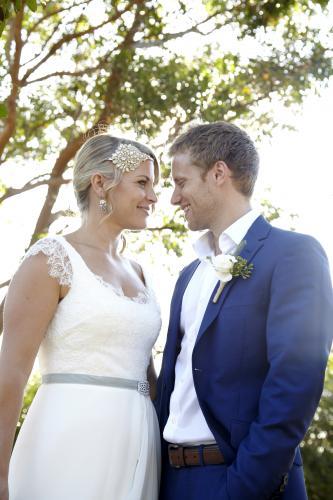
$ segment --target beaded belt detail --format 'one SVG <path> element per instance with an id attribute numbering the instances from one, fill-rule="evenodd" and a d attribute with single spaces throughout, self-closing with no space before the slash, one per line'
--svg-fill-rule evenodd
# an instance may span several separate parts
<path id="1" fill-rule="evenodd" d="M 148 381 L 139 381 L 114 377 L 102 376 L 98 376 L 85 374 L 63 373 L 50 373 L 42 376 L 42 383 L 48 384 L 53 383 L 81 384 L 96 385 L 123 388 L 137 390 L 141 394 L 148 397 L 150 393 L 150 385 Z"/>
<path id="2" fill-rule="evenodd" d="M 142 382 L 137 382 L 137 389 L 139 393 L 145 396 L 149 396 L 150 392 L 150 385 L 148 381 L 140 381 Z"/>

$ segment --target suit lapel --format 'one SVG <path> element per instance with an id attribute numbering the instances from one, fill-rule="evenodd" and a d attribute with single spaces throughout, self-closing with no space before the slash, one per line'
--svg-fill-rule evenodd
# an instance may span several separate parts
<path id="1" fill-rule="evenodd" d="M 168 335 L 168 339 L 165 354 L 167 357 L 167 365 L 171 364 L 173 366 L 176 358 L 179 352 L 181 341 L 182 339 L 180 333 L 180 320 L 183 295 L 195 271 L 200 263 L 200 260 L 197 259 L 188 266 L 183 272 L 179 278 L 172 298 L 170 316 L 170 321 Z"/>
<path id="2" fill-rule="evenodd" d="M 264 241 L 267 237 L 271 228 L 270 224 L 261 216 L 252 224 L 244 239 L 246 243 L 239 255 L 245 259 L 250 263 L 256 254 L 264 244 Z M 201 337 L 218 315 L 230 291 L 237 280 L 242 279 L 243 278 L 234 278 L 226 284 L 217 303 L 213 303 L 213 298 L 219 286 L 219 282 L 218 281 L 211 296 L 201 324 L 196 341 L 196 345 Z"/>

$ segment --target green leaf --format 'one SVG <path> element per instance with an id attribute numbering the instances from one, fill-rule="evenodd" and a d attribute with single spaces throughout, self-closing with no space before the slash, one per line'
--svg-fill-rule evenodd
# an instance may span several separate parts
<path id="1" fill-rule="evenodd" d="M 6 105 L 4 103 L 0 103 L 0 118 L 6 118 L 8 114 Z M 1 26 L 0 28 L 1 30 Z"/>
<path id="2" fill-rule="evenodd" d="M 35 12 L 37 9 L 37 4 L 36 0 L 27 0 L 26 2 L 30 10 Z"/>
<path id="3" fill-rule="evenodd" d="M 22 8 L 22 0 L 14 0 L 14 8 L 15 12 L 19 12 Z"/>
<path id="4" fill-rule="evenodd" d="M 38 388 L 40 386 L 41 380 L 39 373 L 34 373 L 30 378 L 25 390 L 22 409 L 21 410 L 21 414 L 17 426 L 15 434 L 15 441 L 26 416 L 29 408 L 34 398 Z"/>
<path id="5" fill-rule="evenodd" d="M 0 179 L 0 196 L 2 197 L 7 192 L 8 188 L 5 184 L 4 185 Z"/>

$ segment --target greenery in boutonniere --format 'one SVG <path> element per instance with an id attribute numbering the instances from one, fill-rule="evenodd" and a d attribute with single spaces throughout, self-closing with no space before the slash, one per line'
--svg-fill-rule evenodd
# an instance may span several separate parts
<path id="1" fill-rule="evenodd" d="M 215 304 L 218 300 L 226 283 L 230 281 L 233 277 L 241 277 L 242 279 L 246 279 L 250 277 L 254 266 L 252 263 L 249 264 L 246 259 L 240 256 L 236 256 L 229 254 L 220 254 L 213 257 L 207 257 L 216 272 L 218 278 L 220 282 L 219 287 L 213 299 L 213 301 Z"/>
<path id="2" fill-rule="evenodd" d="M 253 265 L 252 263 L 248 264 L 247 260 L 240 256 L 236 256 L 236 261 L 233 267 L 232 272 L 232 276 L 235 277 L 240 277 L 244 279 L 246 279 L 250 277 L 254 266 Z"/>

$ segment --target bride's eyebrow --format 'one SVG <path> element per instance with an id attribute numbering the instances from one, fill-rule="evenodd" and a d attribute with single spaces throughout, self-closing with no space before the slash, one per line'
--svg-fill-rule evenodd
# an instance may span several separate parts
<path id="1" fill-rule="evenodd" d="M 143 177 L 147 179 L 150 179 L 148 178 L 150 177 L 145 174 L 136 173 L 136 175 L 135 173 L 136 177 Z"/>
<path id="2" fill-rule="evenodd" d="M 144 174 L 137 174 L 136 177 L 139 178 L 143 178 L 148 181 L 152 180 L 151 179 L 150 177 Z"/>

